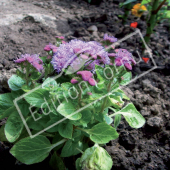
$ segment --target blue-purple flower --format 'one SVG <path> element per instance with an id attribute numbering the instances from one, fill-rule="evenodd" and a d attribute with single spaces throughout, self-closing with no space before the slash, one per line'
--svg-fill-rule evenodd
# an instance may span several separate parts
<path id="1" fill-rule="evenodd" d="M 108 56 L 108 54 L 101 45 L 100 43 L 93 41 L 88 42 L 84 42 L 80 40 L 71 40 L 70 42 L 65 44 L 61 44 L 57 51 L 53 56 L 53 58 L 51 62 L 54 68 L 57 72 L 61 72 L 62 69 L 67 67 L 72 64 L 72 62 L 78 58 L 79 54 L 81 57 L 81 54 L 88 54 L 98 63 L 104 64 L 108 64 L 110 63 L 110 59 Z M 94 67 L 90 70 L 94 69 L 95 64 L 90 66 Z"/>

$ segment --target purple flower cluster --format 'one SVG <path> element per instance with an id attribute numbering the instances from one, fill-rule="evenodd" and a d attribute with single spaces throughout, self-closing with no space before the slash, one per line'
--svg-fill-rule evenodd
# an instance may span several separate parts
<path id="1" fill-rule="evenodd" d="M 29 63 L 40 72 L 43 70 L 43 62 L 39 57 L 39 55 L 35 54 L 32 55 L 28 54 L 24 54 L 26 55 L 21 55 L 21 58 L 20 58 L 16 60 L 13 60 L 17 63 L 25 63 L 25 65 L 27 61 Z"/>
<path id="2" fill-rule="evenodd" d="M 111 56 L 115 57 L 115 62 L 116 66 L 119 66 L 124 65 L 127 69 L 132 70 L 132 66 L 130 65 L 134 64 L 135 65 L 136 63 L 132 56 L 132 54 L 125 49 L 116 49 L 115 51 L 116 53 L 114 54 L 113 52 L 112 55 L 108 55 Z"/>
<path id="3" fill-rule="evenodd" d="M 84 42 L 80 40 L 71 40 L 70 42 L 65 44 L 61 44 L 57 51 L 53 56 L 53 58 L 51 62 L 54 68 L 57 72 L 61 72 L 62 69 L 67 67 L 67 66 L 71 65 L 72 62 L 78 58 L 78 55 L 87 54 L 89 54 L 94 60 L 95 58 L 95 62 L 99 64 L 108 64 L 110 63 L 110 59 L 108 56 L 108 54 L 101 45 L 100 43 L 93 41 L 88 42 Z M 95 64 L 91 64 L 91 69 L 94 69 Z"/>
<path id="4" fill-rule="evenodd" d="M 117 38 L 116 38 L 113 36 L 109 36 L 108 34 L 104 34 L 104 40 L 107 41 L 111 42 L 112 43 L 117 42 Z"/>

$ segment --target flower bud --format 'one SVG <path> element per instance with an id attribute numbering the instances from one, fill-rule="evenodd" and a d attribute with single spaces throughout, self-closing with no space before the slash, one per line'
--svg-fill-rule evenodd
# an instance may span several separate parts
<path id="1" fill-rule="evenodd" d="M 93 170 L 99 170 L 97 169 L 106 170 L 110 170 L 112 167 L 112 160 L 110 156 L 107 152 L 106 150 L 99 146 L 100 145 L 95 144 L 93 147 L 86 149 L 86 150 L 83 154 L 79 162 L 79 166 L 83 169 L 81 170 L 88 170 L 86 169 Z"/>

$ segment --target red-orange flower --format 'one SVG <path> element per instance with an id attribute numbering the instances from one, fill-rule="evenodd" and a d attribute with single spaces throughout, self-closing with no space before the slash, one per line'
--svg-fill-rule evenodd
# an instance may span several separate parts
<path id="1" fill-rule="evenodd" d="M 135 28 L 137 27 L 138 23 L 136 22 L 134 22 L 130 24 L 130 27 Z"/>

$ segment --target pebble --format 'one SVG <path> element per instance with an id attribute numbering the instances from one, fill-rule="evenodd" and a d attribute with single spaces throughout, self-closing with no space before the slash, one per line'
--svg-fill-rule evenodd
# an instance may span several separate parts
<path id="1" fill-rule="evenodd" d="M 3 66 L 4 65 L 0 64 L 0 70 L 2 70 Z"/>
<path id="2" fill-rule="evenodd" d="M 89 29 L 86 29 L 90 32 L 97 32 L 98 30 L 98 28 L 94 25 L 91 26 L 87 28 Z"/>
<path id="3" fill-rule="evenodd" d="M 159 111 L 160 106 L 155 104 L 155 105 L 152 106 L 151 109 L 152 114 L 156 115 L 160 113 L 160 109 Z"/>
<path id="4" fill-rule="evenodd" d="M 154 116 L 156 117 L 152 117 L 148 119 L 147 124 L 149 127 L 159 130 L 162 126 L 162 122 L 163 122 L 162 118 L 158 117 Z"/>

